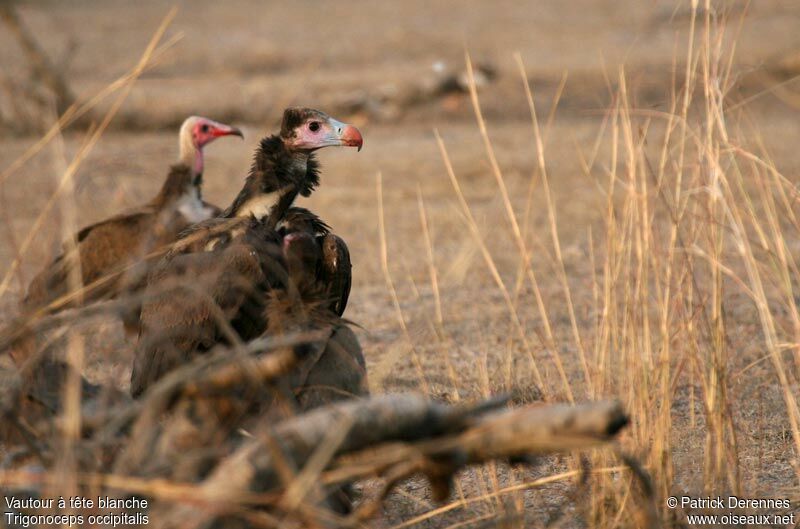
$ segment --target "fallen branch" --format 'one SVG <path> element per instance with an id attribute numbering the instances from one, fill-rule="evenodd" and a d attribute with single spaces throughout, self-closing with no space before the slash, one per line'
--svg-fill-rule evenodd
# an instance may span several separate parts
<path id="1" fill-rule="evenodd" d="M 628 421 L 618 402 L 589 403 L 577 406 L 557 405 L 532 405 L 517 409 L 496 409 L 505 402 L 497 400 L 471 407 L 454 407 L 436 403 L 414 394 L 394 394 L 326 406 L 271 427 L 267 423 L 255 436 L 222 461 L 202 484 L 195 499 L 203 508 L 162 504 L 151 518 L 166 526 L 179 525 L 186 528 L 227 525 L 243 519 L 243 509 L 253 502 L 253 498 L 272 498 L 268 505 L 285 515 L 293 515 L 305 519 L 312 515 L 307 501 L 326 497 L 321 485 L 345 484 L 357 479 L 378 476 L 386 478 L 387 484 L 377 499 L 362 506 L 348 519 L 340 519 L 338 526 L 349 526 L 372 516 L 387 493 L 398 483 L 415 474 L 426 475 L 440 501 L 446 497 L 453 474 L 466 465 L 495 460 L 518 460 L 523 457 L 590 448 L 611 440 Z M 315 460 L 318 472 L 306 473 Z M 312 516 L 332 516 L 323 509 Z"/>

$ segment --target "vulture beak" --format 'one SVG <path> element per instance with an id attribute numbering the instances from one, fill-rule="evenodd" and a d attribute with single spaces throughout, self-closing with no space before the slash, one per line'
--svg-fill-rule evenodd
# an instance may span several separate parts
<path id="1" fill-rule="evenodd" d="M 361 134 L 357 128 L 351 125 L 343 123 L 331 118 L 329 121 L 334 137 L 332 139 L 331 145 L 335 145 L 355 147 L 360 151 L 363 145 L 363 139 Z"/>
<path id="2" fill-rule="evenodd" d="M 222 137 L 223 136 L 234 135 L 244 139 L 242 131 L 238 128 L 223 124 L 217 123 L 212 127 L 211 133 L 214 138 Z"/>

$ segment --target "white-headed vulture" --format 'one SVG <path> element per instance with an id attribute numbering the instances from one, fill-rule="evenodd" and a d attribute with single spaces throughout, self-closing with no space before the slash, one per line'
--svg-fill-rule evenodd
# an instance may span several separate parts
<path id="1" fill-rule="evenodd" d="M 172 165 L 158 194 L 147 203 L 81 229 L 75 237 L 83 283 L 87 285 L 134 262 L 154 248 L 174 241 L 179 233 L 190 225 L 216 216 L 220 209 L 203 201 L 201 192 L 204 162 L 203 148 L 222 135 L 243 135 L 239 129 L 201 117 L 193 116 L 184 121 L 179 134 L 180 157 L 178 163 Z M 63 252 L 31 281 L 24 302 L 25 309 L 39 308 L 64 295 L 71 261 Z M 96 295 L 90 289 L 84 299 L 95 299 L 112 286 L 98 286 Z"/>
<path id="2" fill-rule="evenodd" d="M 51 313 L 86 302 L 113 297 L 121 291 L 141 286 L 145 276 L 144 269 L 131 267 L 154 250 L 173 242 L 182 231 L 193 224 L 213 217 L 220 213 L 220 209 L 203 201 L 201 191 L 204 162 L 203 148 L 219 137 L 231 135 L 244 137 L 239 129 L 204 117 L 192 116 L 183 121 L 179 135 L 179 161 L 171 166 L 159 193 L 147 203 L 81 229 L 74 237 L 74 250 L 78 255 L 70 255 L 67 248 L 34 277 L 20 306 L 22 315 Z M 74 265 L 79 265 L 83 290 L 71 293 L 68 279 Z M 137 328 L 139 311 L 135 307 L 122 315 L 127 329 Z M 25 348 L 16 348 L 11 356 L 26 355 Z"/>
<path id="3" fill-rule="evenodd" d="M 319 111 L 305 108 L 289 108 L 284 112 L 280 133 L 263 138 L 255 153 L 253 164 L 241 190 L 228 208 L 217 217 L 189 227 L 148 277 L 140 323 L 140 330 L 131 379 L 131 392 L 135 397 L 166 373 L 217 344 L 238 340 L 247 341 L 261 335 L 267 328 L 266 307 L 270 290 L 288 288 L 289 282 L 286 259 L 282 248 L 287 214 L 298 195 L 308 196 L 319 183 L 318 165 L 313 152 L 327 146 L 349 146 L 362 148 L 362 136 L 355 127 L 342 123 Z M 336 265 L 346 260 L 348 277 L 336 291 L 342 311 L 349 291 L 349 258 L 339 258 Z M 306 218 L 312 229 L 324 238 L 328 233 L 327 226 L 311 215 Z M 346 246 L 343 251 L 334 243 L 337 251 L 346 253 Z"/>

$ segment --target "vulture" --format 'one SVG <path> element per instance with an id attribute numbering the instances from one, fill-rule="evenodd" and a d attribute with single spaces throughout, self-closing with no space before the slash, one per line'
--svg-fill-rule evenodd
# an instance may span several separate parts
<path id="1" fill-rule="evenodd" d="M 358 339 L 346 321 L 340 317 L 339 308 L 345 304 L 349 287 L 349 256 L 347 266 L 347 293 L 339 292 L 340 283 L 329 275 L 328 270 L 333 260 L 340 257 L 330 251 L 340 245 L 347 252 L 342 240 L 329 233 L 322 235 L 314 224 L 314 215 L 304 210 L 291 212 L 294 216 L 287 215 L 287 232 L 283 237 L 283 251 L 289 278 L 287 289 L 271 291 L 266 316 L 268 324 L 265 334 L 274 337 L 285 333 L 324 332 L 327 338 L 297 345 L 302 348 L 301 360 L 285 380 L 280 381 L 287 406 L 283 407 L 286 414 L 302 413 L 319 406 L 340 400 L 368 395 L 366 364 Z M 351 513 L 353 493 L 350 483 L 327 489 L 326 501 L 333 510 L 342 514 Z M 270 416 L 280 417 L 280 410 L 270 409 Z M 281 408 L 273 404 L 270 408 Z"/>
<path id="2" fill-rule="evenodd" d="M 304 226 L 323 247 L 328 247 L 328 269 L 322 266 L 312 272 L 331 281 L 330 298 L 324 300 L 338 313 L 344 310 L 350 286 L 349 254 L 343 242 L 330 234 L 326 225 L 308 211 L 291 207 L 297 195 L 308 196 L 319 183 L 319 169 L 314 152 L 327 146 L 348 146 L 361 148 L 363 141 L 360 133 L 355 127 L 340 122 L 320 111 L 306 108 L 289 108 L 284 112 L 279 133 L 262 139 L 243 187 L 228 207 L 216 218 L 188 227 L 148 276 L 140 320 L 139 335 L 131 378 L 131 394 L 137 397 L 167 372 L 212 348 L 216 344 L 251 340 L 267 330 L 267 304 L 270 291 L 289 288 L 289 276 L 282 241 L 291 225 Z"/>
<path id="3" fill-rule="evenodd" d="M 191 116 L 182 123 L 179 136 L 180 157 L 177 163 L 171 166 L 159 193 L 148 203 L 81 229 L 74 237 L 74 255 L 66 249 L 33 278 L 21 303 L 21 314 L 50 313 L 77 305 L 78 300 L 85 302 L 112 297 L 126 287 L 133 287 L 135 282 L 143 280 L 144 271 L 132 272 L 130 267 L 152 251 L 173 242 L 181 231 L 192 224 L 214 217 L 221 212 L 218 208 L 203 201 L 201 191 L 204 161 L 203 148 L 217 138 L 230 135 L 244 136 L 239 129 L 203 117 Z M 70 291 L 68 277 L 77 264 L 80 268 L 81 282 L 84 286 L 81 292 Z M 138 311 L 133 310 L 123 318 L 128 329 L 138 320 Z"/>
<path id="4" fill-rule="evenodd" d="M 326 254 L 326 243 L 321 244 L 316 230 L 308 230 L 309 226 L 295 224 L 290 226 L 282 241 L 283 252 L 288 272 L 288 288 L 272 290 L 266 309 L 267 328 L 264 334 L 270 336 L 278 336 L 285 333 L 328 330 L 328 337 L 320 341 L 304 344 L 303 359 L 297 369 L 290 375 L 288 383 L 298 410 L 303 411 L 340 399 L 367 394 L 365 361 L 357 338 L 338 311 L 340 301 L 331 290 L 338 286 L 325 272 L 329 258 Z M 314 215 L 304 211 L 303 215 L 307 218 Z"/>

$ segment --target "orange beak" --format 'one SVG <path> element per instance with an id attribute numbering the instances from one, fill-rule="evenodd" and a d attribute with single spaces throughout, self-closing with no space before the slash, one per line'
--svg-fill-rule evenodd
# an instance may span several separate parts
<path id="1" fill-rule="evenodd" d="M 363 139 L 361 134 L 359 130 L 355 127 L 351 125 L 346 125 L 340 136 L 343 145 L 346 146 L 357 147 L 359 152 L 363 145 Z"/>
<path id="2" fill-rule="evenodd" d="M 352 125 L 340 122 L 332 118 L 328 121 L 334 133 L 335 133 L 335 137 L 330 145 L 335 145 L 355 147 L 360 151 L 363 145 L 363 139 L 359 130 Z"/>

